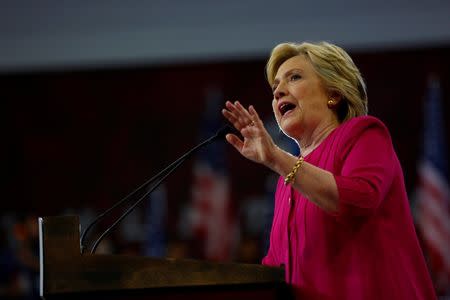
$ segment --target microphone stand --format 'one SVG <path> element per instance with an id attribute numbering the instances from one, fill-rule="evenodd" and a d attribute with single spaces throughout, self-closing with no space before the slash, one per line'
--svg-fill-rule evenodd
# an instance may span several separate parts
<path id="1" fill-rule="evenodd" d="M 133 191 L 102 213 L 87 226 L 83 232 L 80 239 L 80 243 L 81 253 L 83 253 L 85 248 L 84 241 L 90 229 L 113 210 L 124 203 L 129 199 L 135 194 L 143 189 L 155 181 L 166 172 L 172 168 L 178 166 L 176 165 L 181 159 L 181 157 L 154 176 L 146 181 Z"/>
<path id="2" fill-rule="evenodd" d="M 89 230 L 105 216 L 111 212 L 114 209 L 126 201 L 136 193 L 152 183 L 162 176 L 162 178 L 157 181 L 155 185 L 133 204 L 109 227 L 103 232 L 93 245 L 91 250 L 91 254 L 94 254 L 98 245 L 104 237 L 124 219 L 143 199 L 150 194 L 174 171 L 190 156 L 202 147 L 207 145 L 219 138 L 223 137 L 230 132 L 235 132 L 234 128 L 228 125 L 225 125 L 217 131 L 217 133 L 199 144 L 187 152 L 150 179 L 145 182 L 125 197 L 97 217 L 94 221 L 90 223 L 81 235 L 80 242 L 81 252 L 83 253 L 85 248 L 84 241 Z"/>
<path id="3" fill-rule="evenodd" d="M 108 233 L 113 229 L 127 216 L 133 211 L 135 207 L 139 204 L 150 194 L 174 171 L 187 159 L 185 158 L 181 160 L 175 165 L 148 191 L 131 206 L 109 227 L 105 230 L 95 242 L 92 247 L 91 252 L 91 254 L 94 254 L 99 244 Z"/>

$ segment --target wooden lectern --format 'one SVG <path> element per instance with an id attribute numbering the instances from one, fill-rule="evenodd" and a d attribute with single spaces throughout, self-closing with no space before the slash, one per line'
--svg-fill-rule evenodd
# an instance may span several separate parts
<path id="1" fill-rule="evenodd" d="M 110 300 L 117 299 L 212 299 L 216 300 L 227 299 L 237 300 L 242 299 L 291 299 L 290 291 L 284 280 L 284 269 L 266 267 L 261 265 L 226 263 L 214 263 L 205 261 L 162 259 L 146 257 L 119 255 L 81 254 L 80 247 L 80 228 L 78 216 L 60 216 L 39 218 L 40 240 L 40 289 L 41 297 L 48 299 L 106 299 Z"/>

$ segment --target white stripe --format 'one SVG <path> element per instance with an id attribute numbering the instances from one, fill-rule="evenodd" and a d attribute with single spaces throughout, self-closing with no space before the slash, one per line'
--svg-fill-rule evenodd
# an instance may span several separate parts
<path id="1" fill-rule="evenodd" d="M 432 183 L 433 186 L 442 193 L 445 200 L 448 206 L 450 199 L 450 190 L 449 186 L 445 180 L 440 174 L 436 168 L 427 161 L 424 161 L 420 164 L 419 169 L 419 174 L 421 174 L 423 178 Z"/>
<path id="2" fill-rule="evenodd" d="M 444 201 L 440 201 L 434 197 L 432 193 L 428 193 L 425 189 L 420 189 L 418 192 L 418 201 L 420 201 L 419 209 L 425 209 L 430 214 L 434 217 L 441 227 L 443 232 L 446 234 L 448 239 L 450 240 L 450 216 L 448 215 L 447 208 L 442 205 Z"/>
<path id="3" fill-rule="evenodd" d="M 444 237 L 443 239 L 439 230 L 437 230 L 435 226 L 431 220 L 430 217 L 424 214 L 419 214 L 419 220 L 423 234 L 424 238 L 434 247 L 436 251 L 438 251 L 444 262 L 445 267 L 447 271 L 450 270 L 450 248 L 448 243 Z"/>
<path id="4" fill-rule="evenodd" d="M 426 184 L 433 187 L 443 197 L 440 197 L 422 187 L 418 191 L 418 200 L 422 204 L 419 206 L 418 217 L 418 222 L 421 227 L 424 238 L 432 245 L 442 258 L 447 273 L 450 269 L 450 248 L 449 244 L 450 228 L 450 222 L 448 212 L 448 208 L 450 200 L 450 192 L 449 187 L 445 180 L 440 174 L 436 168 L 425 160 L 419 167 L 419 172 Z"/>

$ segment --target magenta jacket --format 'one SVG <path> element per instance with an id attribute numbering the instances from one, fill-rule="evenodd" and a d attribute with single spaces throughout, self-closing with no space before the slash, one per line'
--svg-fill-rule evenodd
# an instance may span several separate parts
<path id="1" fill-rule="evenodd" d="M 262 263 L 271 266 L 285 266 L 286 281 L 292 285 L 297 299 L 378 299 L 436 299 L 434 290 L 416 234 L 405 189 L 401 166 L 395 153 L 388 131 L 381 121 L 373 117 L 365 116 L 353 118 L 337 127 L 315 150 L 305 157 L 305 161 L 333 173 L 337 184 L 339 195 L 339 211 L 335 214 L 327 213 L 289 186 L 285 186 L 281 177 L 276 191 L 274 216 L 270 238 L 270 248 Z M 301 167 L 297 176 L 301 180 Z"/>

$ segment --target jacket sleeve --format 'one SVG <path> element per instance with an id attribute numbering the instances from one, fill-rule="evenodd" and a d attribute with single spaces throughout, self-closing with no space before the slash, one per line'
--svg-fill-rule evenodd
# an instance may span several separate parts
<path id="1" fill-rule="evenodd" d="M 347 146 L 348 149 L 340 160 L 342 164 L 341 172 L 334 176 L 336 181 L 339 197 L 338 217 L 370 215 L 375 211 L 385 198 L 393 181 L 395 167 L 398 162 L 394 151 L 389 133 L 385 126 L 381 123 L 373 123 L 369 126 L 358 130 L 349 142 Z"/>

